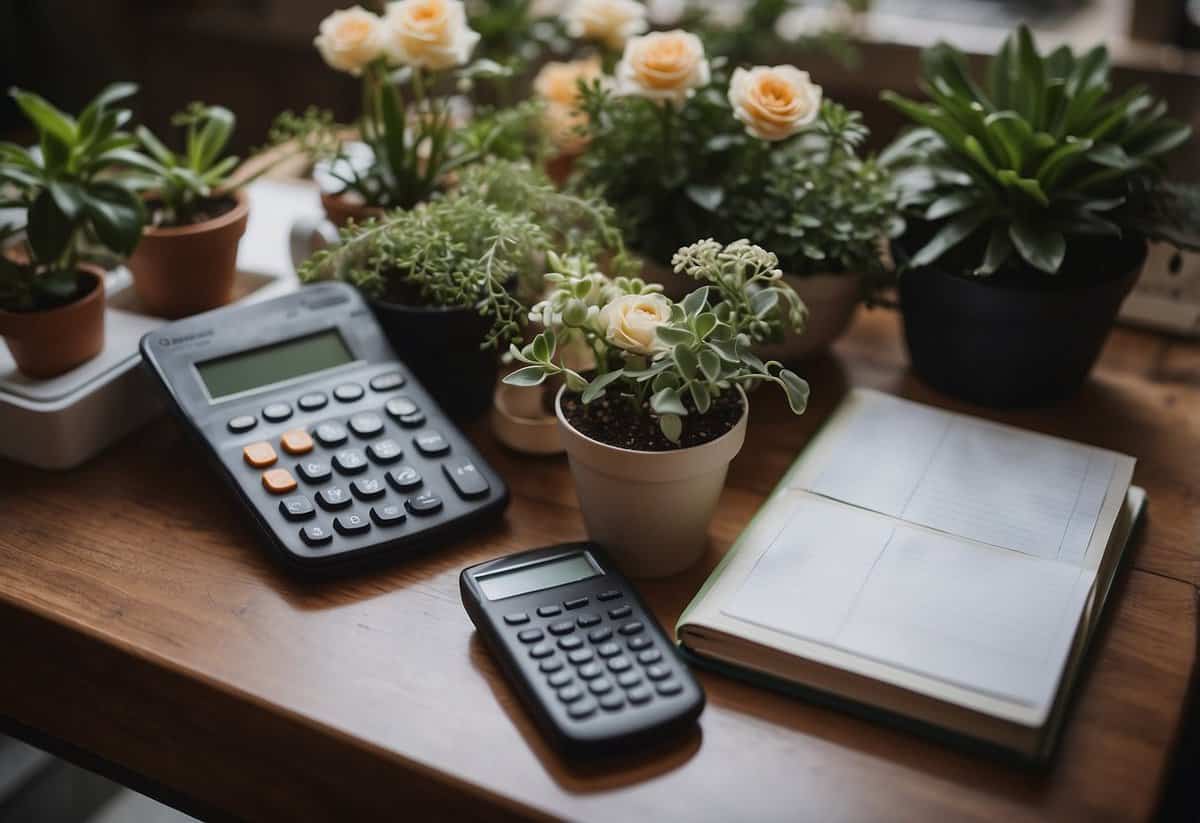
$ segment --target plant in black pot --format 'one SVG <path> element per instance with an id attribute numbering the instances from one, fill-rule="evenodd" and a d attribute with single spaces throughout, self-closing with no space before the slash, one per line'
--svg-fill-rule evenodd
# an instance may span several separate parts
<path id="1" fill-rule="evenodd" d="M 1088 375 L 1111 328 L 1118 308 L 1137 278 L 1145 258 L 1147 237 L 1192 245 L 1200 223 L 1186 206 L 1188 191 L 1163 182 L 1165 154 L 1189 140 L 1190 128 L 1165 116 L 1166 105 L 1138 86 L 1116 95 L 1110 87 L 1108 54 L 1102 45 L 1078 56 L 1065 46 L 1040 55 L 1028 28 L 1022 26 L 1010 35 L 988 66 L 986 82 L 974 80 L 960 51 L 941 43 L 923 53 L 923 89 L 931 100 L 919 103 L 886 91 L 883 98 L 917 124 L 886 151 L 883 160 L 894 169 L 909 227 L 895 247 L 906 336 L 914 370 L 938 389 L 983 404 L 1004 406 L 1049 404 L 1073 392 Z"/>
<path id="2" fill-rule="evenodd" d="M 353 283 L 365 293 L 395 350 L 452 415 L 468 418 L 482 414 L 490 405 L 498 371 L 498 350 L 520 339 L 532 300 L 539 294 L 548 255 L 613 258 L 616 270 L 628 266 L 623 243 L 610 208 L 597 198 L 559 192 L 541 170 L 525 162 L 493 160 L 463 169 L 459 183 L 452 191 L 410 209 L 391 211 L 376 219 L 344 228 L 339 242 L 314 254 L 299 270 L 302 281 L 338 278 Z"/>

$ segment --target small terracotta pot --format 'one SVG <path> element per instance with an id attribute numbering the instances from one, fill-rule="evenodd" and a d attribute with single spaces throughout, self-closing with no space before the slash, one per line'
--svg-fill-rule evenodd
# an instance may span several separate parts
<path id="1" fill-rule="evenodd" d="M 68 304 L 44 311 L 22 312 L 0 311 L 0 331 L 21 373 L 34 379 L 46 379 L 60 375 L 95 357 L 103 349 L 105 325 L 105 302 L 104 271 L 97 266 L 81 263 L 77 267 L 82 278 L 91 282 L 91 288 L 82 298 Z"/>
<path id="2" fill-rule="evenodd" d="M 798 361 L 824 351 L 846 331 L 863 296 L 863 277 L 859 274 L 843 273 L 839 274 L 817 274 L 802 276 L 785 274 L 783 279 L 795 290 L 809 310 L 807 327 L 801 335 L 787 334 L 781 343 L 763 345 L 755 349 L 760 357 L 789 363 Z"/>
<path id="3" fill-rule="evenodd" d="M 230 303 L 234 293 L 238 245 L 247 225 L 249 202 L 244 192 L 235 193 L 237 204 L 233 209 L 211 220 L 192 225 L 173 227 L 145 227 L 141 240 L 128 262 L 137 295 L 146 313 L 172 319 L 199 313 Z"/>
<path id="4" fill-rule="evenodd" d="M 371 218 L 383 216 L 385 209 L 360 203 L 343 194 L 330 194 L 323 192 L 319 196 L 327 218 L 337 227 L 342 229 L 351 219 L 356 223 L 361 223 Z"/>
<path id="5" fill-rule="evenodd" d="M 566 420 L 560 404 L 566 387 L 558 392 L 555 405 L 561 438 L 567 452 L 589 538 L 605 548 L 625 574 L 633 577 L 656 578 L 677 574 L 702 558 L 708 544 L 708 528 L 725 481 L 728 465 L 743 447 L 748 419 L 748 401 L 739 387 L 744 412 L 733 428 L 721 437 L 699 446 L 664 452 L 638 451 L 611 446 L 581 434 Z"/>

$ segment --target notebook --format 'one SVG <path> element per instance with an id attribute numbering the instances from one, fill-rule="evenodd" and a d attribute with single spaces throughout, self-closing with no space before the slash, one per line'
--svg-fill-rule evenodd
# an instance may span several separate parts
<path id="1" fill-rule="evenodd" d="M 1051 754 L 1069 696 L 1145 494 L 1131 483 L 1135 460 L 1115 452 L 952 413 L 869 390 L 855 389 L 808 446 L 679 619 L 676 632 L 682 651 L 696 661 L 775 687 L 1030 760 L 1045 760 Z"/>

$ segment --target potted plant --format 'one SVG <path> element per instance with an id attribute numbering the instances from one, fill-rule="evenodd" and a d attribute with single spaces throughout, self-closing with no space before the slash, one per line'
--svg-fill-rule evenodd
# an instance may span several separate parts
<path id="1" fill-rule="evenodd" d="M 177 319 L 230 303 L 235 288 L 237 250 L 248 221 L 249 202 L 242 188 L 255 178 L 232 181 L 239 159 L 224 153 L 235 126 L 235 116 L 227 108 L 195 102 L 172 118 L 173 125 L 186 129 L 183 152 L 173 152 L 143 125 L 135 131 L 145 154 L 128 160 L 139 173 L 138 185 L 145 189 L 149 218 L 141 239 L 128 262 L 137 295 L 148 314 Z M 258 176 L 271 168 L 268 164 L 253 176 Z"/>
<path id="2" fill-rule="evenodd" d="M 880 271 L 880 243 L 900 226 L 887 173 L 859 151 L 868 134 L 859 115 L 825 99 L 808 74 L 792 66 L 760 66 L 727 72 L 721 61 L 708 62 L 699 38 L 683 31 L 657 32 L 630 40 L 612 83 L 593 83 L 584 89 L 582 106 L 588 146 L 577 162 L 580 184 L 601 189 L 623 219 L 632 244 L 647 260 L 646 278 L 666 282 L 668 292 L 680 292 L 688 284 L 660 273 L 674 250 L 691 238 L 709 236 L 726 243 L 741 236 L 777 252 L 793 286 L 806 301 L 820 307 L 819 318 L 804 337 L 770 353 L 794 359 L 827 346 L 845 327 L 863 292 L 863 279 Z"/>
<path id="3" fill-rule="evenodd" d="M 553 260 L 559 270 L 546 276 L 553 290 L 530 314 L 547 328 L 530 343 L 510 354 L 525 366 L 504 378 L 511 385 L 532 386 L 550 378 L 563 378 L 555 409 L 590 537 L 605 547 L 628 575 L 658 578 L 679 572 L 699 559 L 707 544 L 707 529 L 731 460 L 742 447 L 749 411 L 746 390 L 766 382 L 782 387 L 795 414 L 804 412 L 809 392 L 807 382 L 775 361 L 763 362 L 751 349 L 785 325 L 803 325 L 803 303 L 783 280 L 776 256 L 742 239 L 727 246 L 707 240 L 679 250 L 672 261 L 677 272 L 704 283 L 677 303 L 641 280 L 601 275 L 587 259 Z M 564 358 L 565 351 L 581 344 L 591 352 L 594 370 L 582 373 Z"/>
<path id="4" fill-rule="evenodd" d="M 25 226 L 0 226 L 0 330 L 21 372 L 36 379 L 49 378 L 70 370 L 100 353 L 104 342 L 105 291 L 104 270 L 84 260 L 83 249 L 86 243 L 98 244 L 121 256 L 130 253 L 139 239 L 145 215 L 140 198 L 112 168 L 128 159 L 136 140 L 119 128 L 130 118 L 130 112 L 113 105 L 135 93 L 136 86 L 124 83 L 107 86 L 75 119 L 32 92 L 13 89 L 11 94 L 38 134 L 38 151 L 34 152 L 12 143 L 0 143 L 0 207 L 24 209 Z"/>
<path id="5" fill-rule="evenodd" d="M 363 290 L 394 349 L 451 414 L 472 418 L 489 408 L 498 373 L 497 349 L 520 336 L 528 311 L 531 277 L 539 287 L 547 253 L 613 256 L 619 267 L 625 259 L 624 248 L 610 209 L 601 201 L 558 191 L 542 171 L 526 162 L 492 160 L 463 169 L 456 188 L 411 209 L 397 209 L 360 225 L 351 225 L 342 231 L 340 242 L 318 252 L 299 269 L 302 281 L 341 278 Z"/>
<path id="6" fill-rule="evenodd" d="M 1165 116 L 1166 106 L 1139 87 L 1112 94 L 1107 53 L 1102 45 L 1078 56 L 1065 46 L 1041 55 L 1024 25 L 1011 34 L 989 64 L 985 83 L 973 79 L 960 52 L 942 43 L 923 53 L 923 86 L 931 101 L 918 103 L 885 91 L 884 98 L 920 126 L 900 137 L 886 152 L 886 161 L 900 170 L 897 181 L 910 226 L 896 248 L 903 267 L 899 282 L 907 343 L 914 368 L 933 387 L 990 406 L 1050 403 L 1075 390 L 1087 376 L 1145 259 L 1147 236 L 1195 242 L 1199 221 L 1172 205 L 1180 190 L 1162 185 L 1163 156 L 1189 139 L 1190 128 Z"/>

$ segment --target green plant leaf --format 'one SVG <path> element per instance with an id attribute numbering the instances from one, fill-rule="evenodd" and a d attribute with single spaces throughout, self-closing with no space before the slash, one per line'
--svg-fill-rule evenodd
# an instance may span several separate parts
<path id="1" fill-rule="evenodd" d="M 528 366 L 517 370 L 507 375 L 503 378 L 503 382 L 509 385 L 521 387 L 532 387 L 542 384 L 549 375 L 543 367 L 534 365 L 536 366 Z"/>
<path id="2" fill-rule="evenodd" d="M 622 369 L 618 369 L 598 376 L 590 382 L 588 386 L 582 393 L 581 397 L 583 404 L 588 404 L 592 402 L 603 395 L 607 387 L 615 381 L 623 377 L 624 373 Z"/>
<path id="3" fill-rule="evenodd" d="M 698 361 L 701 372 L 708 381 L 714 382 L 720 377 L 721 361 L 721 356 L 715 352 L 711 346 L 701 349 L 698 355 Z"/>
<path id="4" fill-rule="evenodd" d="M 198 133 L 195 163 L 193 167 L 197 172 L 202 172 L 210 168 L 216 161 L 226 146 L 233 131 L 235 123 L 234 115 L 229 109 L 219 106 L 211 106 L 206 109 L 204 124 Z"/>
<path id="5" fill-rule="evenodd" d="M 49 190 L 43 190 L 34 200 L 28 210 L 27 217 L 26 234 L 36 263 L 50 264 L 62 256 L 70 243 L 73 230 L 73 226 L 56 204 L 53 196 Z"/>
<path id="6" fill-rule="evenodd" d="M 162 144 L 150 130 L 144 126 L 138 126 L 135 132 L 138 139 L 146 150 L 150 152 L 159 162 L 168 168 L 177 165 L 177 160 L 174 154 Z"/>
<path id="7" fill-rule="evenodd" d="M 690 384 L 689 388 L 698 413 L 705 414 L 711 406 L 712 396 L 710 391 L 707 385 L 698 381 Z"/>
<path id="8" fill-rule="evenodd" d="M 926 220 L 933 221 L 942 219 L 959 213 L 978 204 L 980 197 L 979 192 L 972 190 L 963 190 L 939 197 L 926 210 L 924 216 Z"/>
<path id="9" fill-rule="evenodd" d="M 1034 133 L 1028 121 L 1015 112 L 1009 111 L 1000 111 L 987 116 L 984 122 L 988 131 L 1003 148 L 1010 168 L 1019 171 L 1024 168 L 1027 157 L 1029 156 Z"/>
<path id="10" fill-rule="evenodd" d="M 782 369 L 778 375 L 786 394 L 790 408 L 796 414 L 801 414 L 805 411 L 810 394 L 810 387 L 806 381 L 790 370 Z"/>
<path id="11" fill-rule="evenodd" d="M 697 315 L 692 325 L 693 330 L 698 338 L 702 340 L 706 339 L 711 332 L 718 326 L 718 321 L 716 315 L 711 312 L 703 312 Z"/>
<path id="12" fill-rule="evenodd" d="M 679 389 L 674 387 L 665 387 L 654 394 L 651 399 L 651 408 L 658 415 L 676 415 L 685 416 L 688 412 L 681 399 Z"/>
<path id="13" fill-rule="evenodd" d="M 665 437 L 672 443 L 679 444 L 682 432 L 682 420 L 679 416 L 670 414 L 660 416 L 659 421 L 660 429 Z"/>
<path id="14" fill-rule="evenodd" d="M 676 365 L 684 379 L 688 381 L 694 380 L 697 375 L 699 367 L 699 362 L 696 353 L 685 345 L 680 345 L 673 349 L 672 356 Z"/>
<path id="15" fill-rule="evenodd" d="M 1059 231 L 1037 226 L 1025 219 L 1018 219 L 1010 225 L 1010 236 L 1018 252 L 1024 260 L 1032 266 L 1049 274 L 1054 274 L 1059 270 L 1066 253 L 1065 236 Z"/>
<path id="16" fill-rule="evenodd" d="M 692 343 L 695 339 L 694 334 L 688 329 L 665 325 L 657 326 L 656 335 L 659 340 L 671 346 Z"/>
<path id="17" fill-rule="evenodd" d="M 689 318 L 694 318 L 704 309 L 708 302 L 709 290 L 709 286 L 703 286 L 686 295 L 679 305 L 681 306 L 685 314 Z"/>
<path id="18" fill-rule="evenodd" d="M 117 82 L 107 86 L 88 104 L 80 114 L 78 121 L 78 128 L 81 139 L 86 140 L 95 137 L 100 114 L 111 104 L 134 95 L 138 89 L 136 84 L 125 82 Z"/>
<path id="19" fill-rule="evenodd" d="M 40 135 L 51 135 L 68 147 L 77 141 L 77 126 L 74 120 L 37 94 L 14 88 L 9 92 L 26 116 L 38 131 Z"/>
<path id="20" fill-rule="evenodd" d="M 1136 147 L 1131 148 L 1135 154 L 1141 157 L 1154 157 L 1168 152 L 1186 143 L 1192 137 L 1192 128 L 1185 124 L 1172 122 L 1167 124 L 1152 135 L 1143 142 L 1139 142 Z"/>
<path id="21" fill-rule="evenodd" d="M 685 193 L 692 202 L 709 212 L 715 212 L 725 200 L 725 191 L 720 185 L 709 185 L 694 183 L 685 186 Z"/>
<path id="22" fill-rule="evenodd" d="M 1049 206 L 1050 202 L 1048 197 L 1037 180 L 1029 178 L 1023 178 L 1015 171 L 1008 169 L 998 170 L 996 177 L 1006 186 L 1018 189 L 1037 202 L 1040 206 L 1045 207 Z"/>
<path id="23" fill-rule="evenodd" d="M 773 289 L 765 289 L 755 293 L 751 298 L 751 307 L 756 317 L 763 318 L 769 315 L 774 308 L 778 305 L 779 295 L 777 291 Z"/>
<path id="24" fill-rule="evenodd" d="M 1028 25 L 1021 23 L 1016 30 L 1017 56 L 1019 67 L 1019 95 L 1015 101 L 1017 109 L 1035 129 L 1040 129 L 1043 123 L 1041 110 L 1045 86 L 1045 67 L 1036 49 L 1032 33 Z"/>
<path id="25" fill-rule="evenodd" d="M 106 247 L 123 256 L 130 255 L 140 240 L 145 218 L 144 206 L 138 196 L 121 186 L 110 183 L 95 184 L 84 192 L 87 212 L 97 236 Z"/>
<path id="26" fill-rule="evenodd" d="M 79 185 L 65 180 L 54 180 L 49 183 L 48 188 L 58 208 L 69 221 L 74 222 L 85 205 L 83 191 Z"/>
<path id="27" fill-rule="evenodd" d="M 1007 262 L 1013 250 L 1013 245 L 1006 225 L 995 225 L 992 230 L 982 264 L 975 270 L 975 274 L 981 276 L 991 275 Z"/>
<path id="28" fill-rule="evenodd" d="M 987 217 L 986 212 L 980 209 L 973 209 L 956 217 L 941 228 L 913 257 L 911 263 L 913 267 L 919 268 L 930 264 L 971 235 L 981 226 Z"/>

